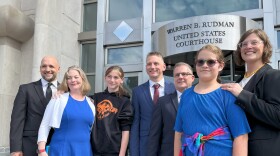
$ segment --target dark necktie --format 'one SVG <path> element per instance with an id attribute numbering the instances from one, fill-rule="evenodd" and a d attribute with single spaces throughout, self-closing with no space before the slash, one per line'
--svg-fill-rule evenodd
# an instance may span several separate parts
<path id="1" fill-rule="evenodd" d="M 153 85 L 154 89 L 154 93 L 153 100 L 154 104 L 156 104 L 159 97 L 159 89 L 160 85 L 156 83 L 156 84 Z"/>
<path id="2" fill-rule="evenodd" d="M 51 87 L 52 83 L 48 83 L 48 86 L 46 90 L 46 96 L 47 102 L 49 102 L 52 96 L 52 92 Z"/>

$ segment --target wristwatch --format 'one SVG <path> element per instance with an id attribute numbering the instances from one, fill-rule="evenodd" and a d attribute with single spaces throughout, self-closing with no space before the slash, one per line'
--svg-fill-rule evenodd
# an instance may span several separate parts
<path id="1" fill-rule="evenodd" d="M 44 149 L 37 149 L 37 154 L 41 154 L 42 153 L 47 151 Z"/>

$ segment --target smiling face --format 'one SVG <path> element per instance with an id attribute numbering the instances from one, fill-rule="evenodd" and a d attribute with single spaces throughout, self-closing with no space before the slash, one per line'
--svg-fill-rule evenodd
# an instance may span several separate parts
<path id="1" fill-rule="evenodd" d="M 262 57 L 264 49 L 264 45 L 263 42 L 256 34 L 252 33 L 242 42 L 244 45 L 244 42 L 246 46 L 242 46 L 241 49 L 241 56 L 244 61 L 248 63 L 258 62 L 262 63 Z M 253 44 L 254 43 L 256 44 Z"/>
<path id="2" fill-rule="evenodd" d="M 176 90 L 181 91 L 179 92 L 183 92 L 186 88 L 189 88 L 192 84 L 194 80 L 194 75 L 193 75 L 191 70 L 185 65 L 181 65 L 176 67 L 175 68 L 173 72 L 174 76 L 174 83 Z"/>
<path id="3" fill-rule="evenodd" d="M 59 72 L 60 68 L 58 62 L 56 58 L 49 56 L 47 56 L 42 59 L 40 67 L 40 71 L 42 78 L 49 82 L 51 82 L 57 79 L 57 73 Z"/>
<path id="4" fill-rule="evenodd" d="M 123 82 L 123 78 L 121 76 L 120 72 L 116 70 L 112 70 L 112 71 L 108 73 L 105 77 L 105 81 L 107 85 L 109 93 L 110 92 L 115 92 L 119 91 L 119 87 L 121 86 Z"/>
<path id="5" fill-rule="evenodd" d="M 164 72 L 166 68 L 165 63 L 164 63 L 162 58 L 158 56 L 154 55 L 150 55 L 152 56 L 147 57 L 146 64 L 146 71 L 149 76 L 150 79 L 155 82 L 159 82 L 163 77 L 163 70 Z"/>
<path id="6" fill-rule="evenodd" d="M 223 69 L 224 65 L 223 63 L 219 62 L 216 54 L 211 51 L 207 49 L 204 49 L 199 52 L 199 53 L 196 60 L 196 68 L 197 74 L 199 78 L 199 81 L 203 81 L 207 82 L 216 80 L 218 76 L 220 71 Z M 215 62 L 213 65 L 213 61 Z M 209 63 L 211 62 L 212 64 Z M 204 59 L 204 63 L 203 61 Z"/>
<path id="7" fill-rule="evenodd" d="M 82 88 L 83 82 L 82 78 L 80 74 L 77 70 L 72 69 L 68 71 L 67 78 L 67 86 L 69 87 L 70 91 L 70 92 L 75 91 L 82 91 Z"/>

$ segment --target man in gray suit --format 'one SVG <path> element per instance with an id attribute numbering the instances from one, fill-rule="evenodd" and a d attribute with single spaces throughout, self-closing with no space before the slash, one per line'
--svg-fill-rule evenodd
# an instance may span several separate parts
<path id="1" fill-rule="evenodd" d="M 175 92 L 169 95 L 166 95 L 158 99 L 158 103 L 156 104 L 154 108 L 148 141 L 147 152 L 147 156 L 173 156 L 174 154 L 173 145 L 174 147 L 174 130 L 173 130 L 176 118 L 177 111 L 179 100 L 180 102 L 180 97 L 183 91 L 187 88 L 191 87 L 194 80 L 194 77 L 192 69 L 187 63 L 180 62 L 175 65 L 173 73 L 174 78 L 174 82 L 176 90 Z"/>
<path id="2" fill-rule="evenodd" d="M 12 111 L 10 127 L 10 148 L 11 156 L 37 156 L 38 154 L 36 153 L 37 145 L 38 130 L 46 107 L 52 95 L 56 90 L 58 85 L 57 78 L 57 74 L 60 69 L 60 67 L 56 58 L 52 56 L 46 56 L 42 59 L 40 67 L 40 71 L 42 78 L 36 82 L 32 82 L 28 84 L 24 84 L 20 86 L 18 92 L 14 101 L 13 111 Z"/>

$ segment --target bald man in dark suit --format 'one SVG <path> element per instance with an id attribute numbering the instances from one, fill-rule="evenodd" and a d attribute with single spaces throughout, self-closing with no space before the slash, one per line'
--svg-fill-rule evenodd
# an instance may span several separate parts
<path id="1" fill-rule="evenodd" d="M 14 101 L 13 111 L 12 111 L 10 127 L 10 148 L 11 156 L 37 156 L 36 149 L 37 151 L 37 140 L 39 127 L 46 107 L 51 97 L 51 94 L 55 92 L 58 85 L 57 78 L 57 74 L 60 69 L 60 67 L 56 58 L 52 56 L 46 56 L 41 60 L 40 71 L 42 77 L 40 80 L 26 84 L 20 86 L 18 92 Z M 46 97 L 46 94 L 50 96 Z M 47 89 L 49 92 L 47 94 Z"/>

